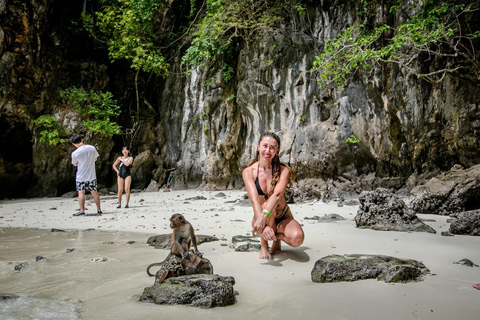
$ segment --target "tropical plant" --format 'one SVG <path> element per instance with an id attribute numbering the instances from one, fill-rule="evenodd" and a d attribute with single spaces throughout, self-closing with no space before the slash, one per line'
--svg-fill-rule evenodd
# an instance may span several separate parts
<path id="1" fill-rule="evenodd" d="M 60 124 L 57 120 L 53 115 L 42 115 L 35 120 L 35 125 L 39 127 L 44 129 L 39 132 L 40 136 L 39 141 L 42 143 L 48 143 L 51 145 L 55 146 L 61 143 L 68 141 L 66 138 L 69 134 Z"/>
<path id="2" fill-rule="evenodd" d="M 117 134 L 121 134 L 121 127 L 113 120 L 120 114 L 120 108 L 117 104 L 116 100 L 113 99 L 113 94 L 110 92 L 102 92 L 98 93 L 94 91 L 90 91 L 88 92 L 82 88 L 73 87 L 60 92 L 61 97 L 65 99 L 69 105 L 73 106 L 75 110 L 88 119 L 86 119 L 82 122 L 86 127 L 105 136 L 111 136 Z"/>
<path id="3" fill-rule="evenodd" d="M 478 83 L 480 78 L 480 61 L 477 52 L 480 34 L 479 27 L 476 21 L 480 8 L 479 1 L 457 1 L 453 0 L 446 2 L 426 0 L 418 9 L 416 14 L 396 28 L 388 25 L 382 25 L 372 28 L 362 24 L 357 24 L 348 28 L 335 38 L 328 40 L 324 48 L 324 52 L 315 58 L 312 70 L 319 73 L 319 84 L 324 87 L 328 85 L 334 85 L 342 89 L 354 73 L 361 68 L 368 70 L 377 64 L 384 63 L 398 64 L 419 78 L 431 83 L 437 83 L 443 80 L 446 75 L 450 74 L 469 79 Z M 432 64 L 428 70 L 419 67 L 415 64 L 419 61 L 427 62 L 436 59 L 443 59 L 443 63 Z M 395 0 L 390 8 L 390 14 L 395 14 L 404 1 Z M 369 1 L 363 0 L 363 4 L 367 5 Z M 393 35 L 388 39 L 389 34 Z"/>

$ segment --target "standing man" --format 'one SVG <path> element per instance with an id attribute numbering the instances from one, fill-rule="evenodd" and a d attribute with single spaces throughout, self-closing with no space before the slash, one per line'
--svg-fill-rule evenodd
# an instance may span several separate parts
<path id="1" fill-rule="evenodd" d="M 77 148 L 71 155 L 73 165 L 77 167 L 76 178 L 76 189 L 78 193 L 78 199 L 80 207 L 80 211 L 72 215 L 75 216 L 85 215 L 85 191 L 90 191 L 97 207 L 97 214 L 102 214 L 100 207 L 100 197 L 97 188 L 97 184 L 95 168 L 95 162 L 99 155 L 95 147 L 87 144 L 83 144 L 83 139 L 79 134 L 74 134 L 70 139 L 71 143 Z"/>

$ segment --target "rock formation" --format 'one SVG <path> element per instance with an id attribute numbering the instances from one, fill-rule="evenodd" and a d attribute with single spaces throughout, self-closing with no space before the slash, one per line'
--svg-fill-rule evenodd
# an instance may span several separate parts
<path id="1" fill-rule="evenodd" d="M 464 235 L 480 236 L 480 210 L 471 210 L 473 211 L 468 211 L 452 214 L 456 219 L 450 225 L 449 231 L 453 234 Z"/>
<path id="2" fill-rule="evenodd" d="M 389 283 L 421 281 L 423 276 L 429 273 L 429 271 L 424 264 L 418 261 L 409 259 L 406 260 L 388 256 L 377 255 L 348 254 L 350 255 L 332 255 L 319 259 L 315 264 L 311 272 L 311 278 L 313 282 L 324 283 L 331 282 L 354 281 L 368 279 L 375 279 L 382 280 Z"/>
<path id="3" fill-rule="evenodd" d="M 419 185 L 412 189 L 411 192 L 414 196 L 411 205 L 412 209 L 417 213 L 446 214 L 463 211 L 476 209 L 480 209 L 480 165 L 476 165 L 464 170 L 461 166 L 454 166 L 451 170 L 428 180 L 425 184 Z"/>
<path id="4" fill-rule="evenodd" d="M 140 301 L 161 304 L 173 305 L 174 304 L 185 304 L 193 307 L 208 308 L 231 305 L 235 303 L 235 293 L 233 287 L 235 281 L 233 277 L 224 277 L 217 275 L 192 275 L 188 276 L 176 277 L 166 279 L 163 283 L 154 285 L 150 287 L 145 288 L 143 293 L 140 298 Z"/>
<path id="5" fill-rule="evenodd" d="M 342 92 L 329 88 L 320 89 L 317 82 L 318 74 L 310 71 L 315 56 L 321 53 L 326 40 L 335 36 L 353 24 L 361 7 L 361 0 L 320 2 L 306 1 L 304 17 L 295 12 L 279 30 L 260 33 L 248 44 L 238 41 L 229 62 L 234 67 L 234 77 L 229 81 L 223 78 L 222 60 L 209 70 L 197 67 L 188 78 L 181 74 L 181 57 L 171 59 L 172 75 L 165 79 L 140 72 L 138 79 L 143 113 L 137 116 L 131 106 L 136 104 L 134 71 L 122 61 L 109 62 L 106 51 L 97 48 L 87 33 L 71 26 L 71 21 L 79 21 L 84 1 L 40 0 L 23 1 L 13 0 L 0 2 L 0 155 L 0 197 L 41 196 L 58 196 L 74 188 L 74 169 L 68 161 L 72 147 L 68 144 L 53 147 L 39 142 L 39 131 L 33 121 L 41 114 L 51 114 L 71 132 L 85 133 L 86 142 L 96 146 L 100 153 L 97 168 L 99 186 L 110 187 L 116 183 L 111 165 L 123 144 L 128 143 L 134 157 L 138 157 L 133 178 L 135 188 L 146 188 L 153 178 L 161 187 L 167 179 L 167 169 L 175 167 L 173 188 L 202 187 L 213 189 L 242 188 L 241 171 L 253 157 L 259 135 L 264 131 L 276 131 L 282 139 L 281 161 L 291 164 L 301 181 L 308 179 L 312 198 L 337 190 L 356 193 L 381 187 L 392 189 L 412 187 L 425 176 L 432 176 L 449 169 L 456 163 L 468 168 L 480 162 L 480 152 L 478 136 L 480 113 L 480 92 L 473 82 L 447 75 L 443 82 L 435 85 L 425 82 L 398 66 L 384 65 L 365 72 L 359 71 Z M 86 131 L 79 120 L 79 115 L 65 106 L 59 95 L 60 91 L 73 86 L 112 92 L 123 110 L 119 120 L 123 130 L 123 136 L 104 138 Z M 393 15 L 382 1 L 370 23 L 400 23 L 411 12 L 405 9 Z M 178 26 L 178 18 L 190 4 L 189 0 L 170 1 L 169 17 L 156 17 L 161 25 Z M 418 64 L 424 70 L 447 61 L 427 61 Z M 347 144 L 345 140 L 352 135 L 358 138 L 358 144 Z"/>
<path id="6" fill-rule="evenodd" d="M 412 210 L 407 207 L 403 200 L 383 189 L 377 189 L 376 191 L 364 192 L 359 197 L 360 205 L 357 215 L 355 217 L 355 221 L 358 228 L 368 228 L 376 230 L 389 231 L 412 231 L 436 233 L 434 229 L 421 221 Z"/>

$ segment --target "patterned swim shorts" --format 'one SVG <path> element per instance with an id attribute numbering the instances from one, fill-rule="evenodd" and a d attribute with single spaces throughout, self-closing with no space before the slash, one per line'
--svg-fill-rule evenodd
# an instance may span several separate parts
<path id="1" fill-rule="evenodd" d="M 76 191 L 82 191 L 80 190 L 91 191 L 97 191 L 97 179 L 90 181 L 76 181 Z"/>

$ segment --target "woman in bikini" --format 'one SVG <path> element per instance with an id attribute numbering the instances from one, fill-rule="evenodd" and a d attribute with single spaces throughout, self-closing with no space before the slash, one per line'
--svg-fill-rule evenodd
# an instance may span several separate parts
<path id="1" fill-rule="evenodd" d="M 259 257 L 262 259 L 272 259 L 272 255 L 281 252 L 281 240 L 293 247 L 298 247 L 303 243 L 304 237 L 304 233 L 300 225 L 294 218 L 285 200 L 284 194 L 287 186 L 291 186 L 295 178 L 294 174 L 290 167 L 280 162 L 279 158 L 280 140 L 276 134 L 269 132 L 262 134 L 258 143 L 255 159 L 243 170 L 242 175 L 246 188 L 247 192 L 252 203 L 254 214 L 252 222 L 252 234 L 261 234 L 261 249 Z M 268 241 L 274 241 L 269 253 Z"/>
<path id="2" fill-rule="evenodd" d="M 130 172 L 131 167 L 133 162 L 133 157 L 129 157 L 129 151 L 127 147 L 122 147 L 122 156 L 118 157 L 113 165 L 113 169 L 116 171 L 117 175 L 118 199 L 118 204 L 117 208 L 121 208 L 121 199 L 124 188 L 126 195 L 126 203 L 125 208 L 129 208 L 130 191 L 130 187 L 132 179 Z M 117 169 L 118 163 L 119 165 Z"/>

